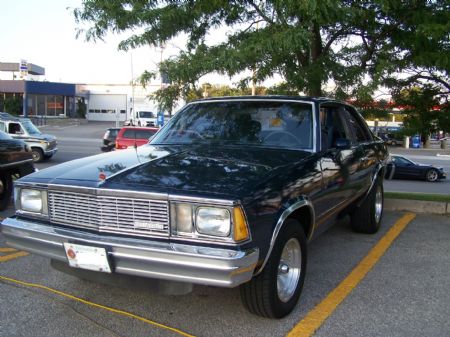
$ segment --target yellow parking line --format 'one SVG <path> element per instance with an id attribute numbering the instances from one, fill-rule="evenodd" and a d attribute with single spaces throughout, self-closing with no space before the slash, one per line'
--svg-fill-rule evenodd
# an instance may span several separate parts
<path id="1" fill-rule="evenodd" d="M 306 315 L 287 335 L 287 337 L 311 337 L 315 332 L 336 309 L 340 304 L 362 280 L 384 254 L 398 236 L 415 217 L 416 215 L 412 213 L 407 213 L 395 223 L 392 227 L 375 246 L 371 249 L 367 255 L 353 270 L 334 290 L 329 293 L 327 297 Z"/>
<path id="2" fill-rule="evenodd" d="M 16 252 L 17 250 L 17 249 L 6 247 L 0 247 L 0 253 L 5 253 Z"/>
<path id="3" fill-rule="evenodd" d="M 0 256 L 0 263 L 2 262 L 6 262 L 17 258 L 29 255 L 29 253 L 23 251 L 19 251 L 19 252 L 3 256 Z"/>
<path id="4" fill-rule="evenodd" d="M 164 325 L 125 311 L 105 306 L 92 302 L 83 299 L 43 285 L 39 284 L 30 283 L 18 280 L 3 276 L 0 276 L 0 280 L 8 281 L 9 282 L 19 284 L 23 286 L 36 288 L 45 290 L 70 299 L 77 301 L 95 308 L 99 308 L 108 311 L 124 316 L 133 318 L 154 326 L 171 331 L 183 336 L 188 337 L 193 337 L 195 336 L 181 330 Z"/>

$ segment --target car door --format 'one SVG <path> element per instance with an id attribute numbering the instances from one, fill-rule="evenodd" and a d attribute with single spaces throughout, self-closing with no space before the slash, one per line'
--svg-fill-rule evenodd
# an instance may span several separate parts
<path id="1" fill-rule="evenodd" d="M 354 164 L 356 165 L 351 177 L 351 183 L 354 188 L 356 195 L 366 192 L 370 186 L 377 167 L 376 163 L 377 157 L 372 144 L 373 139 L 369 131 L 362 118 L 354 108 L 350 106 L 343 106 L 343 110 L 341 117 L 343 117 L 343 121 L 347 127 L 348 132 L 351 136 L 353 153 L 354 153 Z"/>
<path id="2" fill-rule="evenodd" d="M 398 156 L 393 156 L 392 159 L 394 170 L 393 178 L 409 178 L 409 179 L 418 177 L 422 174 L 420 170 L 414 163 L 410 161 L 405 158 Z"/>
<path id="3" fill-rule="evenodd" d="M 320 197 L 315 200 L 315 207 L 318 230 L 320 232 L 326 229 L 330 223 L 332 223 L 337 212 L 348 204 L 349 200 L 352 200 L 355 189 L 354 183 L 352 183 L 352 177 L 357 169 L 358 164 L 358 160 L 355 156 L 355 150 L 351 145 L 351 135 L 344 124 L 340 114 L 343 107 L 335 103 L 327 103 L 320 106 L 321 148 L 320 152 L 323 186 Z"/>

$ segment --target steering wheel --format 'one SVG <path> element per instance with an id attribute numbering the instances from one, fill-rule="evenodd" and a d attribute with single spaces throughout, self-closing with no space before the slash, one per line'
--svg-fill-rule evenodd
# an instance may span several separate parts
<path id="1" fill-rule="evenodd" d="M 201 139 L 205 139 L 200 133 L 194 130 L 181 130 L 177 132 L 177 135 L 182 137 L 186 136 L 190 138 L 192 138 L 196 137 Z"/>
<path id="2" fill-rule="evenodd" d="M 271 133 L 263 139 L 263 143 L 265 142 L 269 142 L 268 140 L 276 135 L 282 135 L 276 138 L 280 144 L 280 140 L 287 136 L 287 138 L 292 139 L 293 139 L 296 144 L 298 145 L 302 145 L 302 142 L 293 134 L 287 131 L 275 131 Z M 292 143 L 294 142 L 289 142 Z"/>

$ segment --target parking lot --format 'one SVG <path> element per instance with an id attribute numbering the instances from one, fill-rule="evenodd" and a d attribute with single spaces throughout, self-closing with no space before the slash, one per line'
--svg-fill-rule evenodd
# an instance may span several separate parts
<path id="1" fill-rule="evenodd" d="M 94 282 L 74 277 L 53 269 L 48 259 L 10 248 L 0 233 L 0 336 L 232 336 L 450 336 L 450 250 L 450 218 L 445 216 L 392 212 L 385 212 L 381 229 L 375 236 L 352 233 L 347 217 L 310 244 L 307 276 L 300 302 L 292 314 L 281 320 L 264 319 L 249 314 L 241 304 L 239 290 L 199 286 L 195 286 L 192 293 L 178 296 L 166 295 L 154 289 L 158 286 L 146 279 L 130 278 L 103 278 L 102 282 Z M 69 160 L 100 153 L 101 138 L 106 127 L 114 126 L 104 123 L 91 123 L 83 126 L 45 127 L 42 131 L 54 134 L 59 138 L 59 152 L 49 161 L 35 165 L 40 169 Z M 386 191 L 407 186 L 423 191 L 416 184 L 445 190 L 450 181 L 438 183 L 399 181 L 386 181 Z M 11 207 L 0 214 L 0 219 L 12 215 L 14 211 Z M 432 157 L 433 153 L 417 152 L 416 155 Z M 448 165 L 446 157 L 439 161 Z"/>
<path id="2" fill-rule="evenodd" d="M 442 216 L 419 215 L 387 212 L 384 217 L 382 228 L 376 235 L 355 234 L 349 229 L 348 219 L 344 219 L 310 245 L 307 278 L 300 302 L 292 314 L 281 320 L 264 319 L 248 314 L 240 303 L 239 290 L 196 286 L 191 294 L 176 296 L 169 296 L 157 292 L 144 280 L 130 278 L 119 286 L 83 280 L 54 270 L 47 259 L 8 248 L 0 235 L 0 289 L 1 293 L 0 336 L 178 336 L 384 336 L 449 336 L 450 328 L 450 291 L 450 218 Z M 10 209 L 1 213 L 2 217 L 12 213 Z"/>

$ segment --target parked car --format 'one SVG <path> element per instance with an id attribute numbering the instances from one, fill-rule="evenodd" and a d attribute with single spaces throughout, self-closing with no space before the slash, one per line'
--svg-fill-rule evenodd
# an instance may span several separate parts
<path id="1" fill-rule="evenodd" d="M 34 172 L 33 160 L 31 150 L 23 141 L 14 139 L 4 132 L 0 131 L 0 211 L 4 210 L 8 205 L 11 200 L 13 181 L 13 177 L 22 177 L 30 173 Z"/>
<path id="2" fill-rule="evenodd" d="M 115 148 L 117 135 L 121 128 L 108 128 L 105 132 L 104 136 L 103 137 L 103 145 L 101 146 L 101 150 L 105 152 L 109 152 Z"/>
<path id="3" fill-rule="evenodd" d="M 2 221 L 0 228 L 9 245 L 51 258 L 73 272 L 91 270 L 99 272 L 136 275 L 164 280 L 223 287 L 240 287 L 242 301 L 248 310 L 264 317 L 279 318 L 288 315 L 297 304 L 305 280 L 307 261 L 307 243 L 326 230 L 343 214 L 350 214 L 351 226 L 356 232 L 373 233 L 379 230 L 383 209 L 383 181 L 387 150 L 386 145 L 371 133 L 363 119 L 353 107 L 339 101 L 321 98 L 272 96 L 217 98 L 190 102 L 180 111 L 145 145 L 133 150 L 116 151 L 108 156 L 100 155 L 68 162 L 27 176 L 16 182 L 17 194 L 16 215 Z"/>
<path id="4" fill-rule="evenodd" d="M 57 151 L 57 140 L 55 136 L 44 134 L 34 125 L 30 119 L 13 117 L 6 113 L 0 113 L 0 131 L 7 132 L 12 138 L 23 140 L 31 149 L 34 162 L 39 162 L 45 159 L 50 159 Z"/>
<path id="5" fill-rule="evenodd" d="M 403 156 L 395 155 L 391 155 L 387 165 L 385 179 L 420 179 L 425 180 L 430 182 L 434 182 L 446 178 L 446 174 L 442 167 L 436 167 L 432 165 L 423 164 L 417 163 Z"/>
<path id="6" fill-rule="evenodd" d="M 130 147 L 136 147 L 141 146 L 148 143 L 149 139 L 159 130 L 157 127 L 124 127 L 118 132 L 115 143 L 115 147 L 117 150 L 122 149 L 126 149 Z"/>
<path id="7" fill-rule="evenodd" d="M 157 114 L 151 111 L 147 111 L 139 110 L 132 114 L 130 120 L 125 121 L 125 125 L 134 126 L 153 127 L 157 125 Z"/>
<path id="8" fill-rule="evenodd" d="M 387 145 L 394 146 L 401 146 L 405 143 L 404 142 L 403 138 L 394 133 L 380 133 L 379 135 L 381 139 L 383 139 Z"/>

